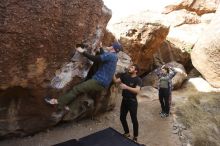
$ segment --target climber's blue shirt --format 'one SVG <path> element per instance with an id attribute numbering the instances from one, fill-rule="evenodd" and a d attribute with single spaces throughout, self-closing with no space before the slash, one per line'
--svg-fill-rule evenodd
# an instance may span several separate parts
<path id="1" fill-rule="evenodd" d="M 99 68 L 93 76 L 92 78 L 98 81 L 103 87 L 107 88 L 111 82 L 116 69 L 117 62 L 118 58 L 116 53 L 115 53 L 106 52 L 100 55 L 101 59 L 102 62 L 100 67 Z"/>

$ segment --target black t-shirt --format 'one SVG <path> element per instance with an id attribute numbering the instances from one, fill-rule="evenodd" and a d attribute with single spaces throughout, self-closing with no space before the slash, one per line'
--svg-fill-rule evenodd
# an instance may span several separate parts
<path id="1" fill-rule="evenodd" d="M 120 76 L 120 80 L 121 78 L 122 83 L 126 84 L 126 85 L 131 87 L 134 88 L 137 86 L 141 86 L 140 87 L 142 86 L 142 82 L 141 78 L 137 76 L 136 77 L 132 77 L 127 73 L 122 74 Z M 122 93 L 123 98 L 129 99 L 132 98 L 136 98 L 136 96 L 137 94 L 130 92 L 132 91 L 127 90 L 123 90 Z"/>

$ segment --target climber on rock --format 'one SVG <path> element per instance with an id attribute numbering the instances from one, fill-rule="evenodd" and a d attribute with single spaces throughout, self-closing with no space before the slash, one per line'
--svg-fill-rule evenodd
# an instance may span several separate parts
<path id="1" fill-rule="evenodd" d="M 118 59 L 117 54 L 118 52 L 122 50 L 122 47 L 120 43 L 116 42 L 114 42 L 111 47 L 106 47 L 106 52 L 103 51 L 102 47 L 102 45 L 100 50 L 103 52 L 99 55 L 94 56 L 88 53 L 87 53 L 85 48 L 83 44 L 76 45 L 76 50 L 84 56 L 88 58 L 90 60 L 94 62 L 100 62 L 101 64 L 98 68 L 96 72 L 92 77 L 92 78 L 85 81 L 75 86 L 67 93 L 57 98 L 45 98 L 45 101 L 49 104 L 54 105 L 58 105 L 58 110 L 52 114 L 52 117 L 57 118 L 61 118 L 67 113 L 69 109 L 68 106 L 78 95 L 82 93 L 99 92 L 109 87 L 109 86 L 112 81 L 115 72 Z"/>

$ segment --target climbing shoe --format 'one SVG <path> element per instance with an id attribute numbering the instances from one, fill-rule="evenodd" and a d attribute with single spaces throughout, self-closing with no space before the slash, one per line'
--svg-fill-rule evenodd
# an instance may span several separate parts
<path id="1" fill-rule="evenodd" d="M 124 133 L 123 136 L 127 138 L 131 137 L 130 136 L 130 134 L 128 133 Z"/>
<path id="2" fill-rule="evenodd" d="M 53 105 L 58 104 L 58 103 L 57 99 L 48 97 L 45 97 L 44 99 L 46 103 L 47 103 L 51 105 Z"/>

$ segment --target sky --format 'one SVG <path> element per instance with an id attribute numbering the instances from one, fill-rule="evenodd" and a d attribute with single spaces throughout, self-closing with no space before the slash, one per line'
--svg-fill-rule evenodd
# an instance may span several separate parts
<path id="1" fill-rule="evenodd" d="M 105 5 L 110 9 L 112 10 L 112 17 L 110 21 L 113 22 L 117 21 L 118 20 L 123 17 L 125 17 L 129 15 L 137 13 L 141 11 L 149 10 L 156 11 L 160 11 L 166 6 L 170 4 L 174 4 L 175 2 L 179 2 L 182 0 L 103 0 Z"/>

